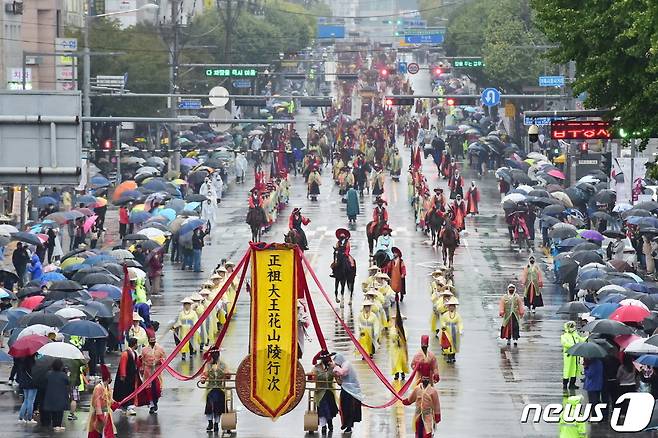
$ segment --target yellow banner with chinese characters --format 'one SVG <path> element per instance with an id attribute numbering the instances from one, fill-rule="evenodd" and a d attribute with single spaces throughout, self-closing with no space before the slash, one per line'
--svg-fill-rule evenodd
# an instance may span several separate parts
<path id="1" fill-rule="evenodd" d="M 251 377 L 251 398 L 270 418 L 276 418 L 283 414 L 288 406 L 295 400 L 297 363 L 297 340 L 296 265 L 294 249 L 254 249 L 252 257 L 251 329 L 250 337 Z"/>

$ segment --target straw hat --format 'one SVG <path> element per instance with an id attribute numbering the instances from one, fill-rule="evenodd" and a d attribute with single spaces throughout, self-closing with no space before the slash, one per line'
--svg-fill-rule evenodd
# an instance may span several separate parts
<path id="1" fill-rule="evenodd" d="M 365 299 L 362 304 L 363 307 L 368 306 L 372 306 L 374 303 L 375 302 L 370 299 Z"/>
<path id="2" fill-rule="evenodd" d="M 210 293 L 211 292 L 207 289 L 201 289 L 199 292 L 199 293 L 202 297 L 204 296 L 208 296 Z"/>
<path id="3" fill-rule="evenodd" d="M 235 265 L 235 263 L 231 261 L 226 261 L 224 264 L 224 266 L 228 267 L 229 266 L 234 267 Z"/>
<path id="4" fill-rule="evenodd" d="M 219 274 L 219 272 L 227 273 L 228 271 L 225 266 L 221 266 L 216 270 Z"/>
<path id="5" fill-rule="evenodd" d="M 144 321 L 142 317 L 136 312 L 133 312 L 132 322 L 133 321 Z"/>
<path id="6" fill-rule="evenodd" d="M 445 302 L 445 305 L 459 305 L 459 302 L 457 298 L 453 296 Z"/>
<path id="7" fill-rule="evenodd" d="M 217 273 L 213 273 L 210 277 L 211 280 L 219 279 L 223 278 Z"/>
<path id="8" fill-rule="evenodd" d="M 378 272 L 375 276 L 375 278 L 378 278 L 390 280 L 390 278 L 387 274 L 382 272 Z"/>
<path id="9" fill-rule="evenodd" d="M 454 296 L 454 294 L 449 290 L 445 289 L 438 293 L 440 294 L 437 295 L 442 296 Z"/>
<path id="10" fill-rule="evenodd" d="M 378 296 L 379 294 L 379 293 L 376 289 L 370 288 L 364 292 L 364 295 L 369 296 Z"/>
<path id="11" fill-rule="evenodd" d="M 192 304 L 193 302 L 191 298 L 190 297 L 186 297 L 180 301 L 181 303 L 186 304 L 186 303 L 188 304 Z"/>
<path id="12" fill-rule="evenodd" d="M 190 298 L 193 300 L 191 301 L 202 301 L 203 299 L 203 297 L 198 293 L 193 293 Z"/>
<path id="13" fill-rule="evenodd" d="M 381 269 L 378 266 L 373 264 L 368 267 L 368 271 L 378 271 Z"/>

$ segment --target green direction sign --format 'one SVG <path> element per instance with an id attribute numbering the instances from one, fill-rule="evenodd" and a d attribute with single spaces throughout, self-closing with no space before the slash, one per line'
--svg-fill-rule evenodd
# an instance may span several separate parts
<path id="1" fill-rule="evenodd" d="M 408 28 L 403 31 L 405 36 L 423 36 L 428 35 L 445 34 L 447 28 L 443 27 L 428 27 L 426 28 Z"/>
<path id="2" fill-rule="evenodd" d="M 455 68 L 480 68 L 486 66 L 482 58 L 456 58 L 452 60 L 452 66 Z"/>
<path id="3" fill-rule="evenodd" d="M 258 73 L 258 69 L 248 68 L 220 68 L 216 69 L 206 69 L 204 74 L 208 77 L 238 77 L 251 78 L 256 77 Z"/>

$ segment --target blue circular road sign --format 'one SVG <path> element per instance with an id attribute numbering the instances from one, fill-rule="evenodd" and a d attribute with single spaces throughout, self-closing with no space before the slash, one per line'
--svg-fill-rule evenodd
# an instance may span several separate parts
<path id="1" fill-rule="evenodd" d="M 487 88 L 482 91 L 481 96 L 481 100 L 483 104 L 489 107 L 500 105 L 501 95 L 500 91 L 494 88 Z"/>

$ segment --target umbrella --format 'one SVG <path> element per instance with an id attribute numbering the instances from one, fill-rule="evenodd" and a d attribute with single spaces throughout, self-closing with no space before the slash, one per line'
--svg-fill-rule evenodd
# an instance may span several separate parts
<path id="1" fill-rule="evenodd" d="M 51 333 L 57 333 L 59 329 L 40 324 L 36 324 L 31 326 L 23 328 L 18 328 L 13 331 L 12 336 L 16 334 L 15 338 L 12 341 L 11 345 L 17 340 L 22 338 L 26 336 L 33 335 L 47 336 Z"/>
<path id="2" fill-rule="evenodd" d="M 89 301 L 85 305 L 78 307 L 78 308 L 88 314 L 93 318 L 112 318 L 113 314 L 112 309 L 100 302 L 96 301 Z"/>
<path id="3" fill-rule="evenodd" d="M 564 210 L 564 206 L 560 205 L 549 205 L 542 210 L 542 215 L 550 216 L 555 217 L 563 214 L 565 209 Z"/>
<path id="4" fill-rule="evenodd" d="M 180 164 L 191 168 L 196 166 L 200 163 L 198 161 L 194 159 L 189 157 L 185 157 L 180 160 Z"/>
<path id="5" fill-rule="evenodd" d="M 199 228 L 204 226 L 208 223 L 207 222 L 201 219 L 191 219 L 183 224 L 180 229 L 179 232 L 180 235 L 183 235 L 193 231 L 194 229 Z"/>
<path id="6" fill-rule="evenodd" d="M 191 184 L 199 184 L 203 182 L 208 175 L 208 171 L 197 171 L 190 173 L 187 178 L 187 181 Z"/>
<path id="7" fill-rule="evenodd" d="M 121 285 L 121 279 L 108 272 L 106 273 L 99 272 L 97 273 L 91 273 L 85 276 L 81 281 L 81 283 L 90 286 L 98 284 L 108 284 L 117 286 Z"/>
<path id="8" fill-rule="evenodd" d="M 161 244 L 153 240 L 149 240 L 149 241 L 142 242 L 141 245 L 144 250 L 153 250 L 157 249 L 161 247 Z"/>
<path id="9" fill-rule="evenodd" d="M 559 245 L 560 249 L 572 248 L 576 246 L 586 242 L 585 240 L 580 238 L 581 237 L 571 237 L 560 241 Z"/>
<path id="10" fill-rule="evenodd" d="M 40 335 L 30 335 L 22 338 L 13 343 L 9 350 L 10 355 L 15 358 L 31 356 L 38 352 L 42 347 L 51 341 L 48 337 Z"/>
<path id="11" fill-rule="evenodd" d="M 633 208 L 637 208 L 646 210 L 651 211 L 657 210 L 658 208 L 658 202 L 652 201 L 645 201 L 635 204 Z"/>
<path id="12" fill-rule="evenodd" d="M 110 255 L 120 262 L 127 259 L 133 259 L 134 257 L 133 253 L 125 249 L 115 249 L 110 252 Z"/>
<path id="13" fill-rule="evenodd" d="M 85 358 L 81 351 L 78 348 L 71 344 L 63 342 L 51 342 L 42 346 L 38 351 L 38 353 L 43 355 L 48 356 L 65 359 L 74 359 L 85 360 Z"/>
<path id="14" fill-rule="evenodd" d="M 90 181 L 91 186 L 95 188 L 107 187 L 110 185 L 110 181 L 108 179 L 101 175 L 96 175 L 91 178 Z"/>
<path id="15" fill-rule="evenodd" d="M 618 303 L 627 298 L 628 297 L 624 294 L 620 293 L 611 293 L 604 296 L 600 301 L 600 303 Z"/>
<path id="16" fill-rule="evenodd" d="M 15 233 L 20 231 L 14 226 L 9 224 L 0 224 L 0 234 L 5 235 L 11 235 L 11 233 Z"/>
<path id="17" fill-rule="evenodd" d="M 575 344 L 567 350 L 567 354 L 574 356 L 578 356 L 590 359 L 595 358 L 603 358 L 607 356 L 606 350 L 602 346 L 597 343 L 591 342 L 582 342 Z"/>
<path id="18" fill-rule="evenodd" d="M 600 278 L 593 278 L 582 281 L 578 284 L 581 289 L 595 290 L 597 291 L 601 289 L 601 288 L 610 284 L 610 282 L 604 279 Z"/>
<path id="19" fill-rule="evenodd" d="M 656 355 L 646 354 L 637 358 L 634 362 L 654 368 L 658 368 L 658 356 Z"/>
<path id="20" fill-rule="evenodd" d="M 642 307 L 634 306 L 622 306 L 610 315 L 609 319 L 622 322 L 633 322 L 638 323 L 643 321 L 645 317 L 649 316 L 650 312 Z"/>
<path id="21" fill-rule="evenodd" d="M 88 289 L 92 292 L 97 291 L 101 291 L 106 293 L 108 297 L 114 300 L 120 299 L 122 291 L 119 287 L 111 284 L 95 284 Z"/>
<path id="22" fill-rule="evenodd" d="M 76 308 L 70 307 L 66 307 L 55 312 L 55 314 L 64 318 L 68 320 L 73 319 L 78 319 L 85 318 L 86 314 L 81 310 Z"/>
<path id="23" fill-rule="evenodd" d="M 648 311 L 649 310 L 647 306 L 642 302 L 636 299 L 629 299 L 631 298 L 620 301 L 619 304 L 622 306 L 635 306 L 643 308 Z"/>
<path id="24" fill-rule="evenodd" d="M 183 210 L 186 204 L 184 200 L 183 199 L 179 199 L 175 198 L 177 199 L 172 199 L 165 204 L 165 209 L 169 209 L 173 210 L 177 213 Z"/>
<path id="25" fill-rule="evenodd" d="M 97 322 L 84 320 L 78 320 L 69 322 L 61 328 L 60 332 L 68 335 L 94 339 L 97 338 L 106 338 L 108 334 L 107 330 L 99 324 Z"/>
<path id="26" fill-rule="evenodd" d="M 66 320 L 58 315 L 41 312 L 34 312 L 26 315 L 21 318 L 18 322 L 20 327 L 27 327 L 32 325 L 39 324 L 45 325 L 51 327 L 61 327 L 66 324 Z"/>
<path id="27" fill-rule="evenodd" d="M 625 238 L 625 235 L 622 231 L 608 229 L 603 232 L 603 235 L 612 238 L 618 238 L 622 239 Z"/>
<path id="28" fill-rule="evenodd" d="M 207 200 L 208 199 L 206 196 L 199 194 L 191 194 L 185 197 L 185 201 L 189 203 L 190 202 L 202 202 Z"/>
<path id="29" fill-rule="evenodd" d="M 584 326 L 583 330 L 591 333 L 595 333 L 613 336 L 622 335 L 628 335 L 633 334 L 633 329 L 630 327 L 620 322 L 614 320 L 608 319 L 601 319 L 599 320 L 591 321 Z"/>
<path id="30" fill-rule="evenodd" d="M 602 303 L 593 308 L 590 313 L 591 316 L 600 319 L 605 319 L 609 317 L 616 309 L 620 307 L 620 304 L 616 303 Z"/>
<path id="31" fill-rule="evenodd" d="M 129 268 L 133 267 L 138 268 L 142 268 L 142 266 L 140 263 L 133 259 L 127 259 L 123 261 L 123 265 L 124 264 Z"/>
<path id="32" fill-rule="evenodd" d="M 558 200 L 566 206 L 566 207 L 570 208 L 574 207 L 572 201 L 567 194 L 561 191 L 556 191 L 550 194 L 550 195 L 554 198 Z"/>
<path id="33" fill-rule="evenodd" d="M 131 211 L 129 218 L 129 222 L 133 224 L 140 224 L 152 217 L 151 213 L 144 211 Z"/>
<path id="34" fill-rule="evenodd" d="M 573 301 L 562 304 L 556 313 L 559 314 L 570 314 L 585 313 L 590 312 L 590 308 L 581 301 Z"/>
<path id="35" fill-rule="evenodd" d="M 19 308 L 11 308 L 4 311 L 0 312 L 0 316 L 3 320 L 7 321 L 7 325 L 4 329 L 9 330 L 18 327 L 20 319 L 27 314 L 31 312 L 29 311 L 31 310 L 18 307 Z"/>
<path id="36" fill-rule="evenodd" d="M 150 239 L 146 236 L 141 234 L 129 234 L 125 236 L 124 236 L 123 240 L 126 241 L 133 241 L 148 240 Z"/>
<path id="37" fill-rule="evenodd" d="M 631 216 L 644 217 L 648 217 L 653 216 L 651 212 L 647 210 L 635 208 L 633 208 L 623 212 L 621 215 L 622 218 L 625 219 Z"/>
<path id="38" fill-rule="evenodd" d="M 560 220 L 550 216 L 541 216 L 540 219 L 544 225 L 550 227 L 558 223 L 560 223 Z"/>
<path id="39" fill-rule="evenodd" d="M 66 280 L 66 278 L 63 273 L 57 272 L 48 272 L 41 277 L 40 281 L 43 282 L 52 282 L 57 281 Z"/>
<path id="40" fill-rule="evenodd" d="M 38 208 L 42 209 L 48 206 L 49 205 L 57 206 L 58 205 L 58 201 L 52 197 L 46 196 L 42 196 L 44 197 L 40 197 L 37 201 L 37 204 Z"/>
<path id="41" fill-rule="evenodd" d="M 595 194 L 592 198 L 594 202 L 601 204 L 611 204 L 615 202 L 616 198 L 616 192 L 612 190 L 602 190 Z"/>
<path id="42" fill-rule="evenodd" d="M 123 182 L 116 187 L 113 193 L 113 200 L 118 200 L 124 192 L 129 191 L 133 191 L 137 188 L 137 184 L 135 181 L 129 180 Z"/>
<path id="43" fill-rule="evenodd" d="M 658 284 L 651 282 L 645 282 L 641 283 L 629 283 L 623 284 L 623 287 L 630 290 L 643 293 L 652 294 L 658 293 Z"/>
<path id="44" fill-rule="evenodd" d="M 576 227 L 570 224 L 560 223 L 553 226 L 549 231 L 549 237 L 552 238 L 566 239 L 572 237 L 576 237 L 577 233 Z"/>
<path id="45" fill-rule="evenodd" d="M 142 270 L 138 268 L 134 267 L 128 267 L 128 272 L 134 276 L 138 278 L 145 278 L 146 276 L 145 272 Z"/>
<path id="46" fill-rule="evenodd" d="M 584 243 L 580 243 L 574 247 L 573 246 L 573 250 L 574 252 L 583 251 L 597 251 L 601 249 L 600 245 L 590 242 L 582 242 Z"/>
<path id="47" fill-rule="evenodd" d="M 581 231 L 580 236 L 585 239 L 598 242 L 602 242 L 605 238 L 602 234 L 595 230 L 586 230 L 582 232 Z"/>
<path id="48" fill-rule="evenodd" d="M 41 245 L 42 243 L 39 237 L 35 234 L 30 233 L 26 232 L 19 232 L 10 234 L 12 240 L 19 241 L 30 244 L 35 245 Z"/>
<path id="49" fill-rule="evenodd" d="M 584 265 L 590 263 L 603 263 L 603 258 L 599 253 L 595 251 L 587 250 L 589 251 L 580 251 L 572 253 L 572 259 L 579 263 L 580 265 Z"/>
<path id="50" fill-rule="evenodd" d="M 630 354 L 642 355 L 645 354 L 654 354 L 658 353 L 658 347 L 651 343 L 647 343 L 647 339 L 643 338 L 639 338 L 632 341 L 624 350 L 625 353 Z"/>
<path id="51" fill-rule="evenodd" d="M 84 289 L 78 282 L 70 280 L 63 280 L 61 281 L 56 281 L 51 284 L 48 291 L 76 291 Z"/>
<path id="52" fill-rule="evenodd" d="M 32 310 L 42 303 L 45 298 L 44 296 L 40 295 L 34 295 L 26 298 L 21 301 L 20 306 L 21 307 Z"/>
<path id="53" fill-rule="evenodd" d="M 651 336 L 645 340 L 645 343 L 651 345 L 658 347 L 658 335 L 654 335 L 652 336 Z"/>
<path id="54" fill-rule="evenodd" d="M 562 180 L 566 179 L 566 176 L 560 171 L 556 169 L 552 169 L 548 171 L 547 174 L 551 176 Z"/>
<path id="55" fill-rule="evenodd" d="M 561 261 L 558 267 L 558 274 L 561 281 L 565 283 L 569 283 L 575 280 L 578 272 L 579 266 L 576 262 L 570 259 L 565 260 Z"/>
<path id="56" fill-rule="evenodd" d="M 518 169 L 511 169 L 510 174 L 512 178 L 512 180 L 520 184 L 531 184 L 534 182 L 533 181 L 524 170 Z"/>

